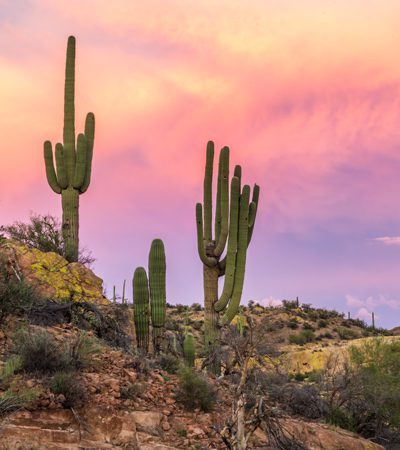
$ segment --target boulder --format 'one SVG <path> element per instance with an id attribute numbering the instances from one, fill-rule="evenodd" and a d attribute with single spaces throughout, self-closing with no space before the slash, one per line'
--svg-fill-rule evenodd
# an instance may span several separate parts
<path id="1" fill-rule="evenodd" d="M 31 248 L 16 241 L 5 239 L 0 243 L 0 254 L 5 258 L 8 270 L 12 273 L 16 273 L 20 275 L 37 290 L 38 294 L 45 298 L 58 301 L 74 301 L 78 302 L 83 301 L 101 304 L 107 304 L 110 302 L 103 296 L 103 283 L 102 279 L 98 277 L 87 267 L 79 263 L 70 263 L 61 256 L 53 252 L 43 252 L 35 248 Z"/>

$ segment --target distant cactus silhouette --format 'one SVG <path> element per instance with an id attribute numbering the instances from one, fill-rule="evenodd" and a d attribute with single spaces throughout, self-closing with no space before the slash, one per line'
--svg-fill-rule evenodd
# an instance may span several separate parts
<path id="1" fill-rule="evenodd" d="M 65 89 L 63 143 L 56 143 L 54 154 L 56 169 L 54 165 L 52 144 L 49 140 L 44 143 L 44 156 L 47 180 L 53 191 L 62 196 L 62 228 L 64 240 L 66 259 L 71 262 L 78 260 L 79 246 L 79 195 L 87 191 L 90 183 L 94 140 L 95 120 L 93 113 L 87 113 L 85 124 L 85 132 L 79 134 L 76 142 L 75 131 L 75 107 L 74 102 L 75 80 L 75 37 L 71 36 L 68 39 L 65 76 Z"/>

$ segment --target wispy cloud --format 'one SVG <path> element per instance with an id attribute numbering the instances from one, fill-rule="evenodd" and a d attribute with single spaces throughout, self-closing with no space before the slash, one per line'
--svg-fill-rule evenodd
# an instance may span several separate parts
<path id="1" fill-rule="evenodd" d="M 374 239 L 374 241 L 380 242 L 384 244 L 385 245 L 391 246 L 395 246 L 400 245 L 400 236 L 386 236 L 384 237 L 379 237 Z"/>
<path id="2" fill-rule="evenodd" d="M 348 294 L 346 297 L 346 303 L 348 307 L 357 308 L 367 308 L 370 312 L 377 308 L 386 307 L 392 310 L 400 309 L 400 299 L 396 299 L 388 297 L 382 294 L 377 296 L 370 296 L 364 299 Z"/>

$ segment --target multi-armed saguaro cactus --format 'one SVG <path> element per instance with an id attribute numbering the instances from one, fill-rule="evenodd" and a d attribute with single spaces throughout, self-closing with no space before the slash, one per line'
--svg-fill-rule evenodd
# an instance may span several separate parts
<path id="1" fill-rule="evenodd" d="M 95 121 L 93 113 L 87 113 L 84 134 L 80 133 L 75 144 L 75 110 L 74 101 L 75 79 L 75 38 L 71 35 L 68 39 L 65 78 L 64 124 L 63 133 L 63 144 L 57 143 L 55 147 L 55 155 L 56 171 L 54 166 L 52 145 L 49 140 L 44 143 L 44 155 L 47 179 L 51 189 L 62 197 L 62 227 L 65 249 L 65 257 L 70 262 L 78 260 L 79 242 L 79 195 L 87 191 L 90 183 L 94 136 Z"/>
<path id="2" fill-rule="evenodd" d="M 242 294 L 244 279 L 247 249 L 252 236 L 257 211 L 259 194 L 259 187 L 255 185 L 253 191 L 252 198 L 250 202 L 250 187 L 246 184 L 241 189 L 241 167 L 236 165 L 231 182 L 229 196 L 229 147 L 223 147 L 220 153 L 219 162 L 215 215 L 215 227 L 214 238 L 212 231 L 212 188 L 214 153 L 214 143 L 210 140 L 207 145 L 206 164 L 204 182 L 204 204 L 197 203 L 196 210 L 198 252 L 203 265 L 205 305 L 205 342 L 207 349 L 214 346 L 218 331 L 219 315 L 222 314 L 222 323 L 226 324 L 231 322 L 238 310 Z M 222 293 L 218 298 L 218 278 L 225 275 Z M 227 243 L 227 251 L 225 257 L 222 256 Z"/>
<path id="3" fill-rule="evenodd" d="M 185 361 L 188 366 L 193 367 L 195 362 L 195 342 L 193 334 L 189 332 L 187 332 L 184 337 L 183 347 L 184 353 L 184 357 Z"/>
<path id="4" fill-rule="evenodd" d="M 159 352 L 161 345 L 163 328 L 165 324 L 166 310 L 166 265 L 164 245 L 161 239 L 154 239 L 152 242 L 149 257 L 149 280 L 147 280 L 146 270 L 141 266 L 135 270 L 133 282 L 134 316 L 138 347 L 147 353 L 149 342 L 149 330 L 150 316 L 152 325 L 153 339 L 153 347 L 155 352 Z"/>
<path id="5" fill-rule="evenodd" d="M 146 353 L 148 352 L 149 342 L 149 293 L 147 275 L 145 270 L 143 267 L 139 267 L 134 271 L 133 284 L 134 319 L 137 344 L 138 349 Z"/>

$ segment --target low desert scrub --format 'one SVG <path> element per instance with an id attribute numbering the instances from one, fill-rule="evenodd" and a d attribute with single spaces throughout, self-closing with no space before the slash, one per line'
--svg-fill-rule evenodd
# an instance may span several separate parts
<path id="1" fill-rule="evenodd" d="M 50 374 L 55 372 L 82 368 L 91 365 L 93 355 L 99 352 L 101 348 L 97 339 L 90 336 L 85 333 L 81 333 L 71 341 L 66 343 L 61 343 L 56 340 L 52 333 L 45 331 L 38 331 L 20 330 L 16 335 L 14 340 L 15 352 L 19 359 L 21 369 L 29 373 Z"/>
<path id="2" fill-rule="evenodd" d="M 33 401 L 37 398 L 38 394 L 36 390 L 32 389 L 27 389 L 15 392 L 8 390 L 0 396 L 0 418 L 14 411 L 18 410 L 27 406 Z"/>
<path id="3" fill-rule="evenodd" d="M 187 409 L 192 411 L 198 408 L 205 412 L 211 411 L 214 407 L 216 394 L 211 384 L 203 377 L 188 367 L 183 367 L 178 371 L 179 379 L 179 383 L 175 395 L 175 399 Z"/>
<path id="4" fill-rule="evenodd" d="M 157 367 L 171 374 L 173 374 L 177 373 L 180 366 L 180 360 L 176 357 L 170 354 L 161 354 L 155 359 L 154 363 L 155 367 Z"/>
<path id="5" fill-rule="evenodd" d="M 127 385 L 122 387 L 120 391 L 121 397 L 121 399 L 125 399 L 134 400 L 146 391 L 146 385 L 143 383 L 130 383 Z"/>
<path id="6" fill-rule="evenodd" d="M 289 337 L 289 342 L 290 344 L 303 345 L 307 343 L 311 342 L 315 340 L 315 335 L 313 331 L 308 329 L 306 329 L 299 332 L 300 333 L 290 334 Z"/>
<path id="7" fill-rule="evenodd" d="M 85 400 L 86 392 L 83 386 L 80 381 L 79 381 L 75 372 L 67 371 L 60 372 L 56 372 L 53 376 L 50 382 L 50 389 L 54 394 L 58 395 L 62 394 L 65 398 L 63 402 L 63 407 L 72 407 L 81 405 Z"/>

